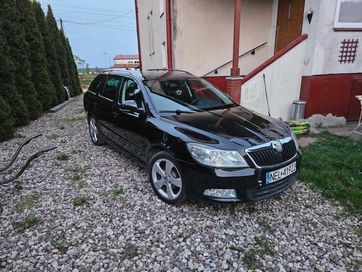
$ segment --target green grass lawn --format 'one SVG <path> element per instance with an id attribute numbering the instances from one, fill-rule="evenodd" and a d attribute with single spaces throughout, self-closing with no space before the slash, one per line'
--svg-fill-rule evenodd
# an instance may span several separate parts
<path id="1" fill-rule="evenodd" d="M 303 156 L 302 167 L 300 176 L 300 180 L 314 185 L 321 190 L 323 195 L 329 198 L 335 199 L 340 201 L 348 206 L 352 212 L 362 213 L 362 142 L 353 141 L 348 138 L 332 135 L 328 133 L 323 133 L 317 136 L 318 140 L 314 143 L 303 149 Z"/>

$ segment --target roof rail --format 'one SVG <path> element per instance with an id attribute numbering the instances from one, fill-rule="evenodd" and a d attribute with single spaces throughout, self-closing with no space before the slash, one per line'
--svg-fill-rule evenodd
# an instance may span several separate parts
<path id="1" fill-rule="evenodd" d="M 129 71 L 127 69 L 123 68 L 105 68 L 107 69 L 103 69 L 102 72 L 106 72 L 119 71 Z"/>
<path id="2" fill-rule="evenodd" d="M 192 75 L 194 75 L 189 72 L 184 70 L 176 69 L 159 68 L 158 68 L 154 68 L 156 69 L 147 69 L 147 71 L 169 71 L 182 72 Z"/>

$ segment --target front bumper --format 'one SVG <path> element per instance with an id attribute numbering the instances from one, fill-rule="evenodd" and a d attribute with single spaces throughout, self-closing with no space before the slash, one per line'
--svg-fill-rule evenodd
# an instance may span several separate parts
<path id="1" fill-rule="evenodd" d="M 210 200 L 222 202 L 256 201 L 259 201 L 276 195 L 286 190 L 292 186 L 297 179 L 301 161 L 301 154 L 298 152 L 296 156 L 293 160 L 281 164 L 276 167 L 258 168 L 230 169 L 215 169 L 196 164 L 191 165 L 185 162 L 180 162 L 183 170 L 183 177 L 187 183 L 188 195 L 192 197 L 202 197 Z M 266 184 L 266 173 L 275 170 L 279 169 L 294 162 L 295 160 L 297 163 L 297 172 L 283 179 L 271 184 Z M 204 192 L 209 189 L 234 189 L 236 193 L 236 197 L 225 197 L 205 195 Z"/>

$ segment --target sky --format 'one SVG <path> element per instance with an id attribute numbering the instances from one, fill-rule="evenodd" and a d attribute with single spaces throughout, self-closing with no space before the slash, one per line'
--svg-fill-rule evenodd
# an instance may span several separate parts
<path id="1" fill-rule="evenodd" d="M 91 68 L 98 67 L 105 68 L 113 64 L 113 57 L 118 54 L 138 54 L 136 24 L 134 5 L 134 0 L 38 0 L 41 4 L 45 12 L 47 11 L 47 4 L 51 5 L 56 20 L 62 19 L 64 22 L 64 30 L 66 35 L 70 41 L 74 55 L 76 55 L 87 62 Z"/>

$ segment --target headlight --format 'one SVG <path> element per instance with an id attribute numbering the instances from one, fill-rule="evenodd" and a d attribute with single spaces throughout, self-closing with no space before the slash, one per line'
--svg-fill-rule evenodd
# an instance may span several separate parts
<path id="1" fill-rule="evenodd" d="M 236 151 L 222 150 L 213 148 L 205 145 L 193 143 L 187 143 L 187 147 L 193 158 L 198 162 L 204 165 L 215 167 L 228 167 L 232 168 L 247 167 L 248 165 L 242 156 Z"/>
<path id="2" fill-rule="evenodd" d="M 294 132 L 292 130 L 291 132 L 291 136 L 295 144 L 297 151 L 299 149 L 299 145 L 298 140 Z"/>

